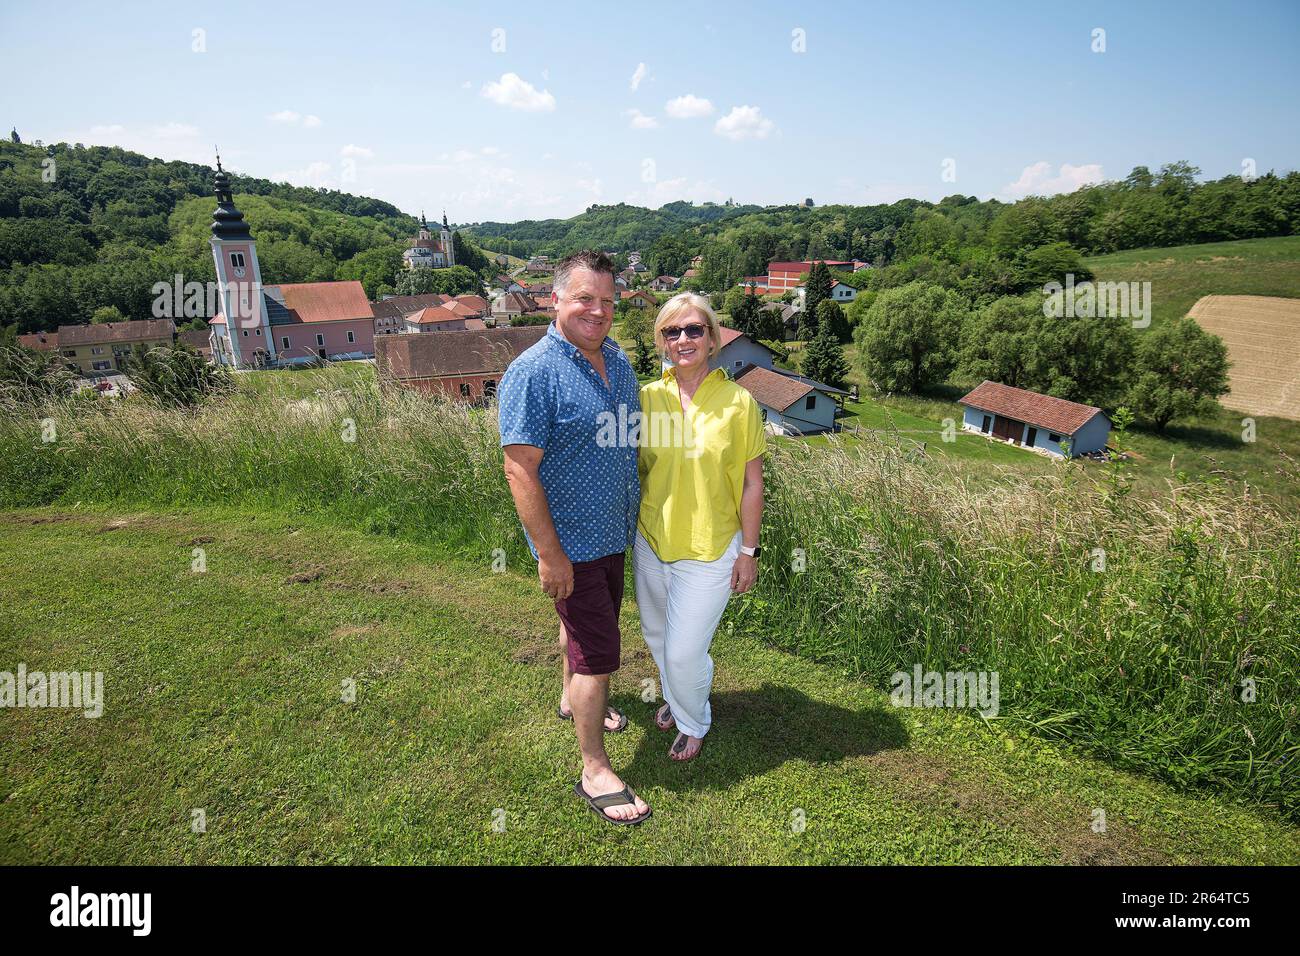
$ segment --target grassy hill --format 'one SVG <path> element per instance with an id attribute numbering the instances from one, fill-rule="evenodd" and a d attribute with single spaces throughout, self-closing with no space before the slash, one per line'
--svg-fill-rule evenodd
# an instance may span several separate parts
<path id="1" fill-rule="evenodd" d="M 627 863 L 1288 864 L 1300 857 L 1300 827 L 1208 794 L 1184 795 L 1159 782 L 1077 757 L 1006 722 L 985 723 L 952 713 L 893 708 L 885 694 L 728 625 L 716 640 L 715 726 L 701 759 L 681 766 L 666 759 L 670 737 L 655 730 L 638 682 L 653 675 L 632 605 L 623 612 L 624 665 L 613 681 L 613 701 L 630 715 L 629 730 L 608 739 L 612 760 L 655 809 L 654 819 L 632 830 L 604 826 L 569 794 L 578 769 L 572 726 L 553 717 L 559 679 L 554 614 L 523 561 L 487 574 L 488 551 L 368 535 L 324 515 L 212 507 L 108 507 L 83 505 L 0 512 L 0 573 L 6 581 L 0 659 L 105 673 L 105 715 L 93 721 L 66 712 L 8 711 L 0 765 L 0 864 L 497 863 Z M 190 571 L 195 546 L 207 553 L 205 573 Z M 191 832 L 194 810 L 205 812 L 206 833 Z M 355 680 L 355 702 L 342 700 L 344 679 Z M 1096 810 L 1105 811 L 1105 832 L 1095 832 Z"/>

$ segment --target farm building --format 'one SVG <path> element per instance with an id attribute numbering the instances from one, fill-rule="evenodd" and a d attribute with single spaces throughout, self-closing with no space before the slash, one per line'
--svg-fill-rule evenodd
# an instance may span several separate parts
<path id="1" fill-rule="evenodd" d="M 833 430 L 838 406 L 831 394 L 807 380 L 801 380 L 758 366 L 743 368 L 735 377 L 736 382 L 748 390 L 758 403 L 768 430 L 776 434 L 791 435 L 806 435 Z"/>
<path id="2" fill-rule="evenodd" d="M 501 377 L 509 363 L 548 332 L 544 325 L 518 328 L 456 331 L 443 334 L 410 334 L 382 336 L 375 341 L 377 378 L 382 387 L 403 387 L 441 393 L 444 397 L 480 404 L 494 395 Z"/>
<path id="3" fill-rule="evenodd" d="M 1111 423 L 1109 417 L 1101 409 L 986 380 L 959 401 L 964 407 L 963 430 L 976 432 L 1060 457 L 1066 454 L 1061 442 L 1069 441 L 1069 453 L 1072 457 L 1104 449 L 1108 440 Z"/>
<path id="4" fill-rule="evenodd" d="M 720 330 L 721 334 L 721 347 L 719 353 L 709 361 L 712 368 L 724 368 L 732 377 L 747 364 L 773 370 L 773 354 L 771 350 L 748 336 L 733 328 L 722 326 Z"/>

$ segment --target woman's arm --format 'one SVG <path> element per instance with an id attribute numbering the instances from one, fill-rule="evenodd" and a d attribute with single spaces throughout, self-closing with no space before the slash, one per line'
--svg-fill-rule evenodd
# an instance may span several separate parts
<path id="1" fill-rule="evenodd" d="M 746 462 L 740 510 L 742 545 L 749 547 L 757 547 L 764 503 L 763 485 L 762 456 Z M 731 586 L 734 593 L 744 593 L 752 587 L 757 578 L 757 558 L 742 554 L 738 556 L 733 568 Z"/>

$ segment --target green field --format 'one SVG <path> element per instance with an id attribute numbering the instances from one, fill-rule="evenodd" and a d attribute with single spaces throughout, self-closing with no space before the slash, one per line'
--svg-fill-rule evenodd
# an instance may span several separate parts
<path id="1" fill-rule="evenodd" d="M 1211 478 L 1231 482 L 1244 491 L 1269 495 L 1284 502 L 1300 502 L 1300 422 L 1255 415 L 1255 442 L 1243 441 L 1243 413 L 1224 410 L 1210 416 L 1172 423 L 1164 434 L 1138 427 L 1128 436 L 1140 487 L 1157 494 L 1188 479 Z M 1201 296 L 1211 294 L 1244 294 L 1300 297 L 1300 237 L 1281 237 L 1148 250 L 1136 250 L 1085 260 L 1100 281 L 1152 281 L 1153 324 L 1184 315 Z M 957 400 L 978 382 L 953 382 L 921 396 L 873 393 L 862 374 L 854 345 L 844 347 L 851 369 L 848 381 L 859 386 L 863 402 L 855 411 L 865 424 L 879 429 L 886 409 L 913 431 L 938 435 L 942 420 L 951 416 L 960 424 L 962 409 Z M 1044 462 L 1038 455 L 999 445 L 989 452 L 989 460 L 1011 464 L 1018 460 L 1031 473 L 1041 470 Z M 958 450 L 981 439 L 972 436 L 958 439 Z M 932 444 L 926 447 L 941 452 L 950 450 Z"/>
<path id="2" fill-rule="evenodd" d="M 725 627 L 716 642 L 715 726 L 702 758 L 684 766 L 670 761 L 639 681 L 654 674 L 631 606 L 624 606 L 624 666 L 613 683 L 613 701 L 630 715 L 629 730 L 609 739 L 612 761 L 656 812 L 638 829 L 603 825 L 569 793 L 578 770 L 572 726 L 553 717 L 559 684 L 554 615 L 524 562 L 491 574 L 489 553 L 366 535 L 324 515 L 206 507 L 128 509 L 84 505 L 0 512 L 0 574 L 6 582 L 0 665 L 104 672 L 105 713 L 96 721 L 66 711 L 10 710 L 0 715 L 0 863 L 126 864 L 219 863 L 874 863 L 1285 864 L 1300 861 L 1300 828 L 1217 796 L 1179 794 L 1163 784 L 1067 754 L 1000 721 L 891 706 L 885 693 Z M 206 571 L 192 569 L 195 547 L 205 550 Z M 191 832 L 196 809 L 206 816 L 206 833 Z M 355 681 L 355 701 L 343 701 L 342 681 Z"/>

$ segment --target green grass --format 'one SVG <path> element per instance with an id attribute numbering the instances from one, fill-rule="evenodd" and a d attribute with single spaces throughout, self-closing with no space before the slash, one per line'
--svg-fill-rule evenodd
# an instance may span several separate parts
<path id="1" fill-rule="evenodd" d="M 972 482 L 973 463 L 940 454 L 918 456 L 887 433 L 864 432 L 860 441 L 815 448 L 800 442 L 776 442 L 766 463 L 765 572 L 756 589 L 733 607 L 734 632 L 833 668 L 869 688 L 887 687 L 895 670 L 997 670 L 1003 683 L 1000 722 L 1187 790 L 1230 795 L 1297 816 L 1295 687 L 1300 685 L 1300 606 L 1285 597 L 1300 592 L 1300 528 L 1284 513 L 1215 485 L 1189 484 L 1166 496 L 1125 495 L 1125 482 L 1107 470 L 1062 463 L 1031 474 L 994 463 L 995 480 Z M 529 560 L 504 480 L 493 416 L 406 392 L 385 396 L 361 380 L 300 398 L 242 391 L 193 413 L 153 410 L 137 400 L 64 405 L 0 416 L 0 495 L 12 506 L 110 504 L 147 510 L 231 506 L 256 515 L 328 519 L 339 527 L 486 556 L 499 548 L 516 563 Z M 1239 686 L 1247 677 L 1261 688 L 1256 703 L 1240 701 Z M 1104 571 L 1092 567 L 1097 547 L 1108 555 Z"/>
<path id="2" fill-rule="evenodd" d="M 613 681 L 613 700 L 631 716 L 628 731 L 607 738 L 614 764 L 656 811 L 639 829 L 602 824 L 569 793 L 579 768 L 572 726 L 553 717 L 559 682 L 554 615 L 525 561 L 491 574 L 489 553 L 364 534 L 325 514 L 288 515 L 261 508 L 128 509 L 82 505 L 0 512 L 0 574 L 6 582 L 0 666 L 103 671 L 105 714 L 95 721 L 60 710 L 0 712 L 0 864 L 493 863 L 884 863 L 1285 864 L 1300 861 L 1300 830 L 1268 813 L 1207 794 L 1191 795 L 1065 752 L 1011 724 L 891 706 L 886 695 L 825 666 L 783 652 L 725 622 L 716 642 L 715 724 L 701 759 L 681 766 L 666 758 L 669 736 L 655 730 L 639 682 L 654 675 L 632 606 L 624 606 L 624 665 Z M 206 571 L 192 570 L 193 548 L 205 549 Z M 195 809 L 206 814 L 206 833 L 190 830 Z M 356 683 L 355 702 L 343 701 L 343 680 Z M 1106 832 L 1093 832 L 1097 809 L 1105 811 Z"/>
<path id="3" fill-rule="evenodd" d="M 1152 325 L 1184 316 L 1200 297 L 1211 294 L 1300 297 L 1300 235 L 1151 249 L 1133 250 L 1083 260 L 1099 281 L 1151 281 Z"/>

